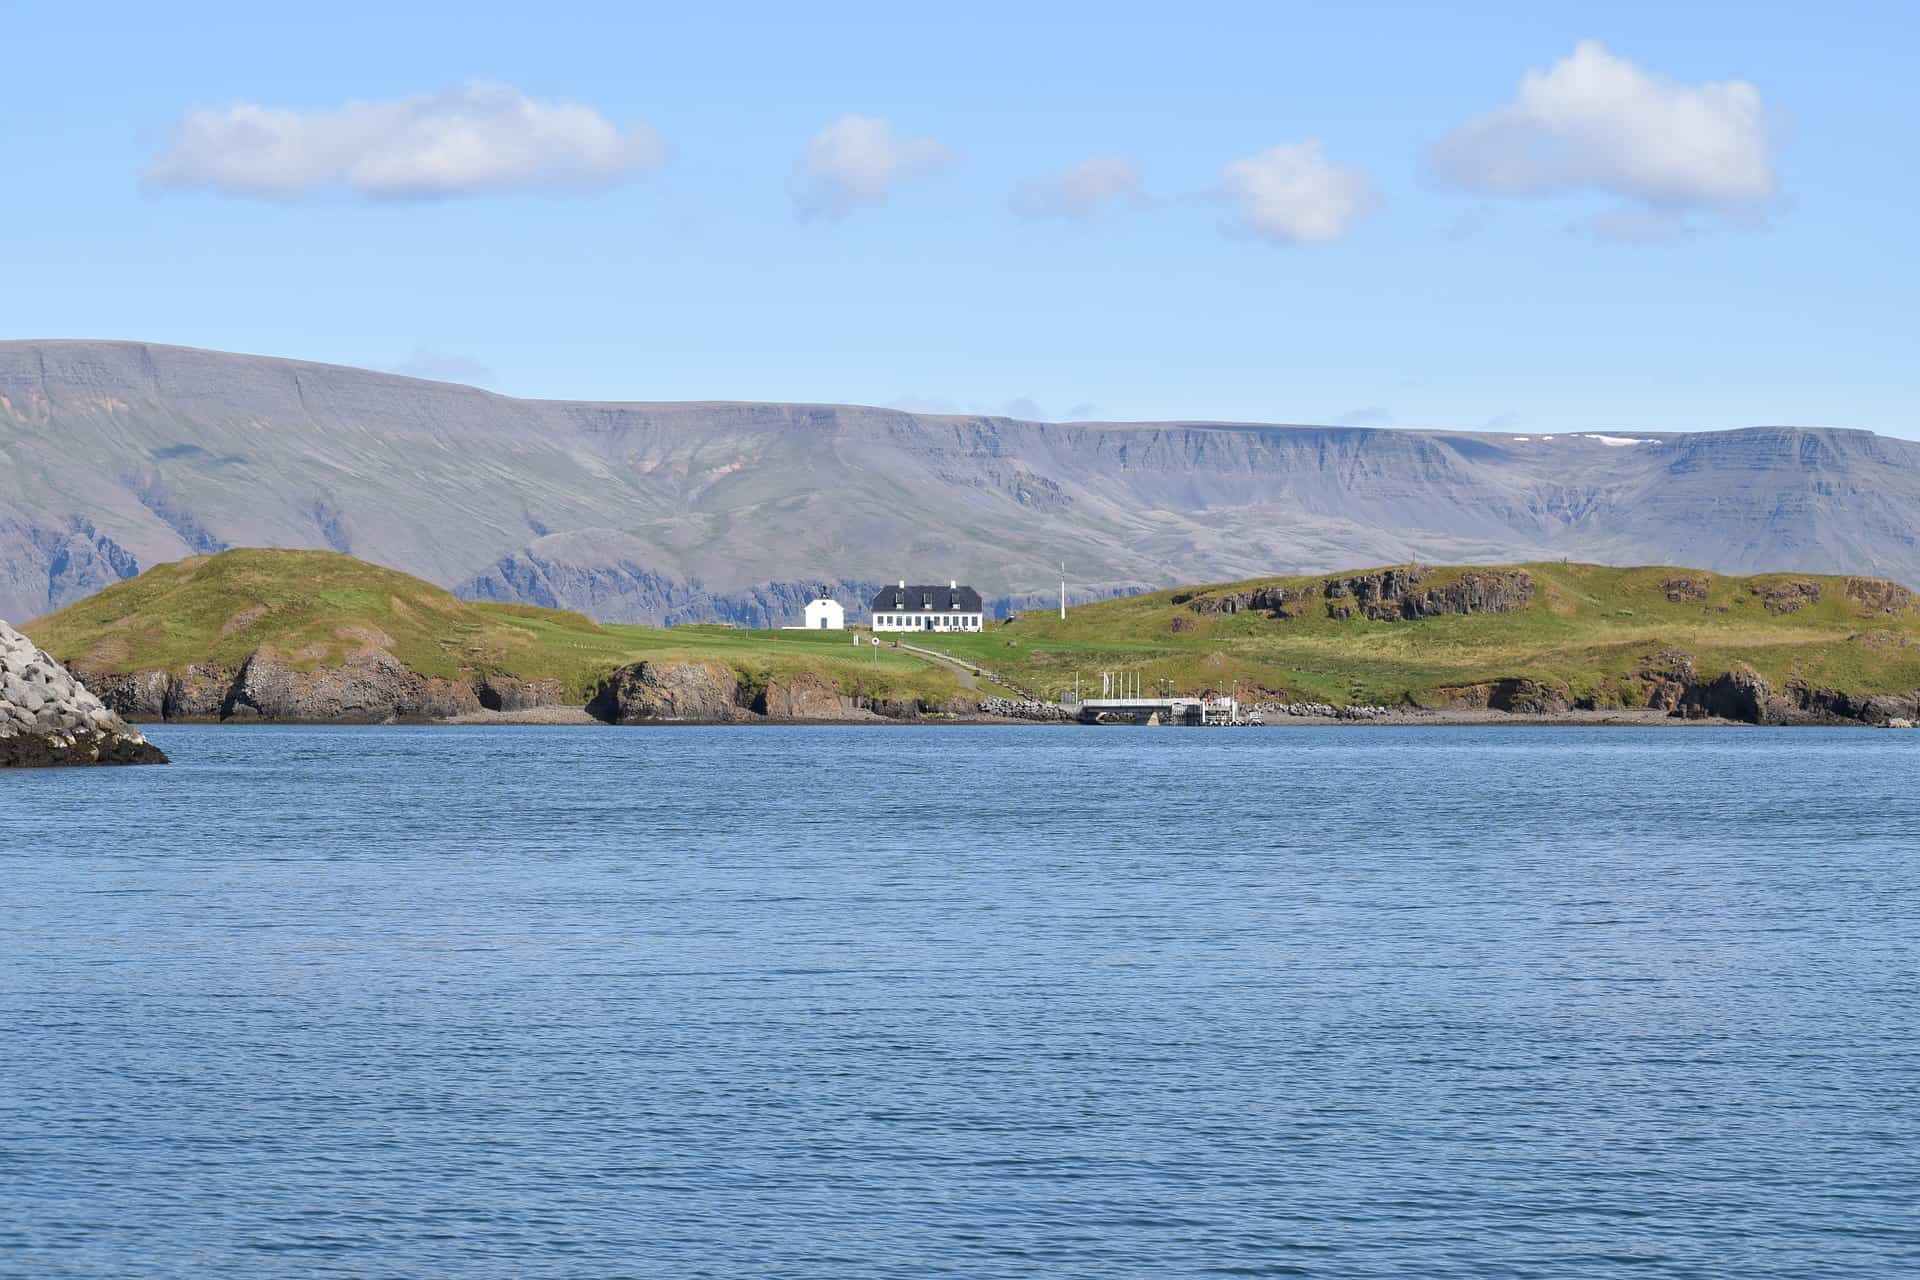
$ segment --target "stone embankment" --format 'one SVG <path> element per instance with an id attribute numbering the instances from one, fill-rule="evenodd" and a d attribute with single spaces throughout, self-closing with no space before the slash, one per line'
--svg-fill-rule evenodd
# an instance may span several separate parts
<path id="1" fill-rule="evenodd" d="M 995 696 L 981 698 L 979 709 L 981 714 L 1004 718 L 1053 723 L 1070 722 L 1076 719 L 1074 713 L 1059 704 L 1036 700 L 1008 698 Z"/>
<path id="2" fill-rule="evenodd" d="M 1301 701 L 1280 703 L 1256 703 L 1246 707 L 1247 711 L 1260 714 L 1263 718 L 1284 717 L 1361 721 L 1385 718 L 1395 714 L 1391 707 L 1366 704 L 1353 704 L 1341 706 L 1326 703 Z"/>
<path id="3" fill-rule="evenodd" d="M 0 767 L 165 763 L 167 757 L 84 687 L 75 677 L 21 634 L 0 621 Z"/>

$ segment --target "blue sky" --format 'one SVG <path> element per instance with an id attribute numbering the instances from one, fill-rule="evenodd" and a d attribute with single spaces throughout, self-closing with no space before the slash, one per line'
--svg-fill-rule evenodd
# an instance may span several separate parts
<path id="1" fill-rule="evenodd" d="M 1913 218 L 1920 191 L 1920 91 L 1912 70 L 1920 13 L 1911 3 L 1305 4 L 974 6 L 758 6 L 332 4 L 293 18 L 250 4 L 4 6 L 10 52 L 0 92 L 7 198 L 0 202 L 5 337 L 125 337 L 419 371 L 539 397 L 841 401 L 1066 416 L 1332 422 L 1490 430 L 1682 430 L 1793 422 L 1918 436 Z"/>

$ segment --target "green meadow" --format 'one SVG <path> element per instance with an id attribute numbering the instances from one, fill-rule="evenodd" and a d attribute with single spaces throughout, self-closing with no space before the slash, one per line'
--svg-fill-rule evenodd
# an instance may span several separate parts
<path id="1" fill-rule="evenodd" d="M 1458 689 L 1506 679 L 1528 679 L 1566 689 L 1570 699 L 1608 707 L 1636 705 L 1636 673 L 1663 656 L 1682 652 L 1708 678 L 1745 663 L 1778 688 L 1793 681 L 1861 693 L 1920 689 L 1920 614 L 1903 588 L 1870 579 L 1791 574 L 1732 576 L 1662 567 L 1618 568 L 1557 562 L 1510 566 L 1532 577 L 1533 599 L 1517 611 L 1386 621 L 1330 617 L 1324 583 L 1352 574 L 1268 578 L 1146 594 L 1072 608 L 1064 621 L 1051 611 L 1030 612 L 973 636 L 935 637 L 927 646 L 998 673 L 1047 698 L 1073 687 L 1076 674 L 1097 693 L 1101 670 L 1137 674 L 1143 691 L 1168 683 L 1179 692 L 1232 691 L 1277 698 L 1345 703 L 1445 705 Z M 1249 594 L 1261 588 L 1295 588 L 1307 597 L 1297 616 L 1278 619 L 1261 610 L 1203 613 L 1207 599 Z M 1440 588 L 1474 569 L 1428 568 L 1420 588 Z M 1818 597 L 1785 614 L 1777 609 L 1809 598 L 1808 583 Z"/>
<path id="2" fill-rule="evenodd" d="M 574 612 L 468 602 L 419 579 L 325 551 L 237 550 L 156 567 L 31 625 L 28 633 L 58 658 L 85 671 L 181 670 L 191 663 L 235 665 L 264 650 L 301 669 L 339 664 L 356 652 L 380 648 L 422 674 L 445 677 L 488 674 L 557 679 L 576 697 L 621 664 L 686 659 L 727 663 L 750 685 L 803 672 L 821 676 L 845 694 L 944 701 L 1016 688 L 1050 699 L 1075 686 L 1097 693 L 1100 671 L 1125 671 L 1145 691 L 1238 692 L 1247 697 L 1442 707 L 1472 687 L 1517 678 L 1561 689 L 1572 702 L 1602 707 L 1634 706 L 1645 694 L 1637 674 L 1684 656 L 1707 678 L 1744 663 L 1778 688 L 1793 683 L 1865 693 L 1920 689 L 1920 614 L 1906 589 L 1874 579 L 1805 575 L 1722 576 L 1694 570 L 1541 563 L 1492 570 L 1531 579 L 1531 599 L 1515 610 L 1382 621 L 1340 613 L 1326 576 L 1279 577 L 1159 592 L 1077 607 L 1063 620 L 1051 611 L 1030 612 L 971 635 L 918 634 L 909 639 L 982 673 L 974 679 L 891 645 L 854 644 L 848 633 L 600 624 Z M 1221 612 L 1220 601 L 1285 589 L 1287 617 L 1257 607 Z M 1423 568 L 1417 589 L 1438 592 L 1478 569 Z"/>

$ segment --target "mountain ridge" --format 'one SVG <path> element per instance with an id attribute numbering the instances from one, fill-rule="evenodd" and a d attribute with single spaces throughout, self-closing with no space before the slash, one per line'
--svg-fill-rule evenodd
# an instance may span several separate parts
<path id="1" fill-rule="evenodd" d="M 154 564 L 240 545 L 306 547 L 356 554 L 476 596 L 586 608 L 607 621 L 723 620 L 765 625 L 822 583 L 853 588 L 906 576 L 961 577 L 1008 604 L 1056 592 L 1060 561 L 1068 561 L 1077 600 L 1164 586 L 1371 563 L 1579 559 L 1647 563 L 1681 560 L 1724 571 L 1865 572 L 1920 582 L 1920 444 L 1851 428 L 1766 426 L 1702 433 L 1502 433 L 1222 422 L 1052 423 L 833 404 L 526 400 L 459 384 L 319 363 L 132 342 L 0 341 L 0 613 L 33 618 Z"/>

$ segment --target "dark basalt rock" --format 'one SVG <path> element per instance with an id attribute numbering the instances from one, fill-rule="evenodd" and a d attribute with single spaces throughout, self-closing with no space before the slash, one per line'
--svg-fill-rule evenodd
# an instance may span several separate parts
<path id="1" fill-rule="evenodd" d="M 255 719 L 280 722 L 372 723 L 394 720 L 442 718 L 480 710 L 480 703 L 467 681 L 426 677 L 413 671 L 383 650 L 356 655 L 340 666 L 300 672 L 276 657 L 258 654 L 247 660 L 219 712 L 222 719 Z"/>
<path id="2" fill-rule="evenodd" d="M 1554 715 L 1566 713 L 1571 705 L 1569 692 L 1563 687 L 1526 678 L 1507 678 L 1445 690 L 1451 706 L 1461 709 L 1482 709 L 1522 715 Z"/>
<path id="3" fill-rule="evenodd" d="M 1328 580 L 1324 589 L 1330 617 L 1349 617 L 1356 613 L 1376 621 L 1402 621 L 1441 616 L 1512 612 L 1526 607 L 1533 599 L 1534 585 L 1531 575 L 1523 570 L 1473 570 L 1433 587 L 1422 587 L 1431 574 L 1420 567 L 1405 567 Z"/>
<path id="4" fill-rule="evenodd" d="M 568 704 L 558 679 L 525 680 L 499 674 L 461 680 L 425 676 L 413 671 L 381 649 L 356 655 L 338 667 L 300 670 L 270 654 L 256 652 L 238 670 L 218 664 L 191 664 L 178 676 L 155 670 L 128 673 L 92 672 L 84 677 L 106 706 L 132 722 L 251 720 L 320 723 L 365 723 L 446 718 L 479 710 L 514 711 Z"/>
<path id="5" fill-rule="evenodd" d="M 481 677 L 472 682 L 472 688 L 480 707 L 492 711 L 513 712 L 567 704 L 564 687 L 555 679 L 528 680 L 496 674 Z"/>
<path id="6" fill-rule="evenodd" d="M 1187 603 L 1194 612 L 1204 615 L 1235 614 L 1245 611 L 1264 611 L 1277 620 L 1301 616 L 1303 604 L 1312 597 L 1311 589 L 1273 586 L 1242 592 L 1200 596 L 1175 596 L 1175 603 Z"/>
<path id="7" fill-rule="evenodd" d="M 1769 685 L 1758 673 L 1742 665 L 1711 680 L 1690 685 L 1682 696 L 1676 714 L 1690 719 L 1721 718 L 1757 724 L 1779 723 L 1780 705 Z"/>
<path id="8" fill-rule="evenodd" d="M 1327 616 L 1339 621 L 1361 615 L 1374 621 L 1402 621 L 1447 615 L 1510 612 L 1526 607 L 1532 600 L 1534 588 L 1532 576 L 1523 570 L 1478 570 L 1467 572 L 1437 586 L 1423 587 L 1431 573 L 1419 567 L 1404 567 L 1329 579 L 1320 588 L 1275 586 L 1220 594 L 1179 594 L 1173 600 L 1204 616 L 1259 611 L 1279 620 L 1303 616 L 1316 595 L 1324 599 Z"/>
<path id="9" fill-rule="evenodd" d="M 1912 591 L 1898 583 L 1882 579 L 1860 578 L 1849 578 L 1844 585 L 1844 595 L 1865 613 L 1889 616 L 1898 616 L 1913 612 L 1917 600 Z"/>
<path id="10" fill-rule="evenodd" d="M 870 720 L 875 713 L 859 699 L 842 694 L 824 677 L 809 671 L 772 678 L 753 700 L 750 708 L 756 713 L 773 719 L 792 720 Z"/>
<path id="11" fill-rule="evenodd" d="M 1820 601 L 1822 593 L 1819 583 L 1806 580 L 1790 580 L 1763 584 L 1757 587 L 1764 607 L 1769 613 L 1782 616 L 1794 613 Z"/>
<path id="12" fill-rule="evenodd" d="M 1631 678 L 1639 689 L 1645 705 L 1651 709 L 1675 712 L 1679 710 L 1689 690 L 1695 684 L 1695 671 L 1692 656 L 1679 650 L 1667 650 L 1647 656 Z"/>
<path id="13" fill-rule="evenodd" d="M 1786 692 L 1802 722 L 1833 723 L 1855 722 L 1885 727 L 1895 721 L 1920 719 L 1920 690 L 1903 694 L 1853 695 L 1838 691 L 1795 686 Z"/>
<path id="14" fill-rule="evenodd" d="M 1529 679 L 1509 679 L 1496 682 L 1487 703 L 1491 709 L 1515 714 L 1552 715 L 1565 713 L 1570 705 L 1568 692 L 1565 688 Z"/>
<path id="15" fill-rule="evenodd" d="M 1697 682 L 1688 689 L 1675 713 L 1692 719 L 1713 716 L 1760 725 L 1827 725 L 1860 724 L 1884 726 L 1894 721 L 1920 719 L 1920 690 L 1894 694 L 1859 695 L 1795 683 L 1777 692 L 1753 669 L 1741 665 L 1711 681 Z"/>
<path id="16" fill-rule="evenodd" d="M 1689 577 L 1678 577 L 1665 580 L 1661 585 L 1670 603 L 1703 603 L 1709 598 L 1710 584 L 1706 579 Z"/>
<path id="17" fill-rule="evenodd" d="M 741 719 L 747 712 L 739 705 L 741 689 L 738 674 L 724 664 L 694 661 L 646 661 L 619 668 L 604 680 L 587 706 L 589 712 L 603 721 L 620 724 L 659 722 L 726 722 Z"/>

